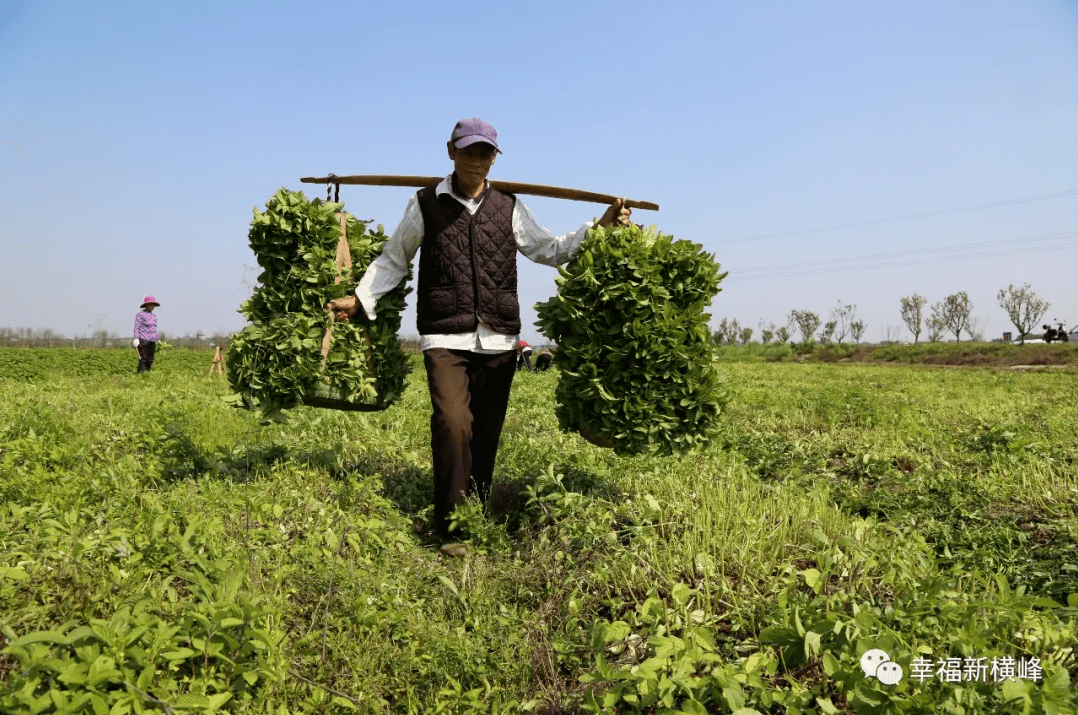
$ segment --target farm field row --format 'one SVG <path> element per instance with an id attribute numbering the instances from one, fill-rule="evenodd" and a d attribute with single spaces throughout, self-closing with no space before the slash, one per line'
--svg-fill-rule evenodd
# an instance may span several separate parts
<path id="1" fill-rule="evenodd" d="M 683 457 L 618 457 L 557 429 L 553 401 L 557 373 L 517 375 L 489 509 L 464 508 L 459 525 L 473 547 L 468 559 L 442 560 L 423 535 L 430 515 L 429 398 L 419 365 L 401 403 L 382 413 L 351 414 L 300 407 L 283 426 L 227 406 L 225 380 L 203 376 L 212 356 L 171 351 L 147 375 L 135 377 L 133 366 L 57 374 L 40 368 L 43 350 L 28 352 L 26 373 L 0 372 L 0 712 L 201 712 L 268 713 L 403 712 L 1072 713 L 1078 710 L 1078 391 L 1073 374 L 852 363 L 728 362 L 721 367 L 735 397 L 713 446 Z M 921 664 L 951 658 L 1018 663 L 1026 677 L 998 680 L 971 668 L 952 682 Z M 864 673 L 860 657 L 869 649 L 883 649 L 906 676 L 892 686 Z"/>
<path id="2" fill-rule="evenodd" d="M 138 359 L 136 350 L 128 344 L 126 349 L 17 348 L 0 348 L 0 380 L 15 381 L 50 381 L 60 377 L 85 377 L 89 378 L 109 376 L 122 377 L 133 376 L 136 372 Z M 213 361 L 214 351 L 177 349 L 166 349 L 157 351 L 153 370 L 172 376 L 180 375 L 192 377 L 207 374 Z"/>

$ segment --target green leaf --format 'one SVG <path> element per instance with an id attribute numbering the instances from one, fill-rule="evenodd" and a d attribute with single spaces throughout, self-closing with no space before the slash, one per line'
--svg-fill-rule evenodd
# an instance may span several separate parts
<path id="1" fill-rule="evenodd" d="M 333 704 L 343 707 L 350 710 L 358 710 L 357 706 L 350 700 L 339 696 L 333 696 L 330 702 Z"/>
<path id="2" fill-rule="evenodd" d="M 4 578 L 15 581 L 25 581 L 29 580 L 29 576 L 22 567 L 0 567 L 0 579 Z"/>
<path id="3" fill-rule="evenodd" d="M 817 697 L 816 702 L 820 709 L 819 712 L 825 715 L 839 715 L 840 711 L 838 709 L 833 703 L 830 698 Z"/>
<path id="4" fill-rule="evenodd" d="M 197 654 L 196 651 L 185 647 L 180 647 L 161 653 L 161 656 L 170 661 L 178 661 L 185 660 Z"/>
<path id="5" fill-rule="evenodd" d="M 174 708 L 181 710 L 204 710 L 210 707 L 210 700 L 208 696 L 192 693 L 186 693 L 177 698 L 173 703 Z"/>
<path id="6" fill-rule="evenodd" d="M 686 584 L 679 582 L 672 588 L 671 595 L 672 598 L 675 603 L 682 606 L 688 603 L 691 597 L 692 591 Z"/>
<path id="7" fill-rule="evenodd" d="M 807 586 L 813 590 L 816 594 L 820 592 L 819 588 L 821 576 L 821 572 L 813 567 L 799 572 L 798 573 L 803 576 Z"/>
<path id="8" fill-rule="evenodd" d="M 457 587 L 453 581 L 443 574 L 438 574 L 437 577 L 442 584 L 456 597 L 460 599 L 460 593 Z"/>
<path id="9" fill-rule="evenodd" d="M 768 626 L 761 630 L 759 636 L 759 640 L 761 644 L 783 646 L 800 645 L 802 642 L 802 638 L 798 632 L 791 628 L 779 626 Z"/>
<path id="10" fill-rule="evenodd" d="M 48 643 L 60 645 L 67 645 L 70 639 L 64 633 L 57 631 L 39 631 L 22 636 L 11 643 L 12 646 L 24 646 L 36 643 Z"/>
<path id="11" fill-rule="evenodd" d="M 101 695 L 94 693 L 90 695 L 90 702 L 94 715 L 109 715 L 109 707 L 105 698 Z"/>
<path id="12" fill-rule="evenodd" d="M 1003 697 L 1007 702 L 1026 703 L 1032 702 L 1030 694 L 1031 686 L 1028 681 L 1020 680 L 1004 680 L 1001 690 Z"/>
<path id="13" fill-rule="evenodd" d="M 225 703 L 232 698 L 232 694 L 228 692 L 216 694 L 207 697 L 208 706 L 207 707 L 208 712 L 216 712 Z"/>
<path id="14" fill-rule="evenodd" d="M 762 667 L 767 661 L 767 656 L 762 653 L 754 653 L 745 660 L 743 668 L 746 673 L 750 674 L 754 673 Z"/>

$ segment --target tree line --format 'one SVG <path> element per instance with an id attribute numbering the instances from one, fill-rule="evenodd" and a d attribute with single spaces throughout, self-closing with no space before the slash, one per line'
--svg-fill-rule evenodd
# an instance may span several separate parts
<path id="1" fill-rule="evenodd" d="M 87 335 L 78 335 L 71 337 L 47 328 L 10 328 L 0 327 L 0 347 L 66 348 L 87 349 L 130 349 L 132 336 L 126 336 L 104 330 L 96 330 Z M 188 334 L 177 336 L 159 330 L 159 338 L 171 347 L 199 350 L 220 347 L 226 349 L 233 333 L 223 333 L 217 332 L 210 334 L 199 331 L 194 334 Z M 403 349 L 411 353 L 419 353 L 420 337 L 408 335 L 400 338 Z"/>
<path id="2" fill-rule="evenodd" d="M 775 342 L 784 343 L 794 341 L 795 336 L 794 329 L 800 334 L 801 342 L 816 341 L 826 344 L 833 342 L 841 343 L 848 337 L 856 343 L 861 341 L 867 326 L 865 322 L 856 318 L 856 304 L 845 304 L 840 300 L 837 307 L 833 309 L 827 322 L 823 323 L 817 313 L 807 310 L 792 310 L 788 316 L 786 324 L 781 326 L 774 323 L 759 322 L 759 341 L 765 344 Z M 751 327 L 742 327 L 737 319 L 729 319 L 724 317 L 711 337 L 716 344 L 745 344 L 751 342 L 755 330 Z"/>
<path id="3" fill-rule="evenodd" d="M 938 342 L 950 333 L 960 342 L 964 333 L 969 340 L 984 342 L 983 323 L 973 317 L 973 304 L 966 291 L 959 291 L 931 304 L 926 315 L 927 298 L 919 294 L 902 297 L 899 302 L 899 315 L 917 343 L 923 332 L 929 342 Z M 856 317 L 856 304 L 845 304 L 840 299 L 825 323 L 815 311 L 791 309 L 784 326 L 759 321 L 759 343 L 794 343 L 799 336 L 801 343 L 842 344 L 847 337 L 855 344 L 860 343 L 867 327 L 864 321 Z M 1034 331 L 1051 305 L 1038 296 L 1027 283 L 1017 288 L 1012 284 L 997 293 L 998 303 L 1017 330 L 1017 340 L 1022 341 L 1035 335 Z M 716 344 L 745 344 L 751 342 L 755 333 L 752 327 L 742 326 L 738 320 L 724 317 L 711 336 Z M 897 342 L 897 330 L 888 327 L 886 342 Z"/>
<path id="4" fill-rule="evenodd" d="M 923 310 L 927 302 L 924 296 L 916 294 L 900 298 L 900 316 L 913 336 L 916 344 L 923 329 L 930 342 L 937 342 L 946 334 L 953 334 L 959 342 L 964 331 L 971 340 L 984 339 L 977 334 L 976 324 L 971 317 L 973 304 L 964 290 L 946 297 L 943 301 L 931 305 L 929 314 L 925 316 Z M 1011 323 L 1015 326 L 1019 343 L 1030 337 L 1039 337 L 1040 333 L 1033 333 L 1051 305 L 1035 293 L 1029 283 L 1017 287 L 1011 284 L 997 293 L 997 304 L 1006 312 Z"/>
<path id="5" fill-rule="evenodd" d="M 61 347 L 87 349 L 131 348 L 131 336 L 118 334 L 101 329 L 93 331 L 88 335 L 68 336 L 48 328 L 14 328 L 0 327 L 0 347 L 41 347 L 54 348 Z M 170 346 L 191 349 L 207 349 L 217 346 L 226 347 L 232 334 L 220 333 L 207 334 L 200 331 L 192 335 L 175 336 L 159 330 L 160 341 L 166 341 Z"/>
<path id="6" fill-rule="evenodd" d="M 856 317 L 856 304 L 845 304 L 840 299 L 825 323 L 815 311 L 792 309 L 784 326 L 758 321 L 758 333 L 751 327 L 741 325 L 737 319 L 723 318 L 711 336 L 716 344 L 747 344 L 758 334 L 760 343 L 789 343 L 799 336 L 800 342 L 843 343 L 848 337 L 855 345 L 860 343 L 867 327 L 866 322 Z M 958 342 L 964 333 L 972 341 L 985 341 L 980 321 L 972 317 L 973 304 L 965 291 L 960 291 L 930 305 L 927 316 L 924 310 L 928 303 L 924 296 L 916 294 L 900 298 L 899 315 L 917 344 L 923 332 L 929 342 L 939 342 L 946 334 L 953 334 Z M 99 329 L 86 336 L 69 337 L 47 328 L 0 328 L 0 347 L 127 348 L 131 338 Z M 997 301 L 1016 329 L 1018 342 L 1030 338 L 1050 306 L 1026 284 L 1017 287 L 1012 284 L 998 292 Z M 227 346 L 232 333 L 198 333 L 167 337 L 170 346 L 192 349 L 204 349 Z M 417 353 L 420 340 L 415 336 L 406 336 L 401 339 L 406 350 Z M 889 328 L 886 342 L 897 342 L 898 335 Z M 166 332 L 159 331 L 161 340 L 166 341 Z"/>

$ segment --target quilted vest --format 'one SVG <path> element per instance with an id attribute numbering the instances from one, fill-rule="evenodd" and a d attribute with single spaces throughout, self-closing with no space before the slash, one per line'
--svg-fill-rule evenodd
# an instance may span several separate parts
<path id="1" fill-rule="evenodd" d="M 517 289 L 516 246 L 512 230 L 512 215 L 515 203 L 515 195 L 490 189 L 474 215 L 448 194 L 436 195 L 434 185 L 420 190 L 417 195 L 424 222 L 425 232 L 420 254 L 417 296 L 417 325 L 420 335 L 468 333 L 477 329 L 479 317 L 496 332 L 508 335 L 519 334 L 521 326 Z"/>

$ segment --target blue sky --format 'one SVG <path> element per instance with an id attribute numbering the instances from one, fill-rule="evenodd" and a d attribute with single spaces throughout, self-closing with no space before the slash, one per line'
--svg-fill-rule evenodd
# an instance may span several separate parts
<path id="1" fill-rule="evenodd" d="M 1046 317 L 1078 324 L 1078 2 L 1067 0 L 856 2 L 560 2 L 469 6 L 435 3 L 102 3 L 0 1 L 0 325 L 87 335 L 96 326 L 127 335 L 144 294 L 157 295 L 160 326 L 169 334 L 238 330 L 245 323 L 237 311 L 258 271 L 245 239 L 252 212 L 282 186 L 322 195 L 299 177 L 328 174 L 446 174 L 451 168 L 443 146 L 457 118 L 480 115 L 496 125 L 504 151 L 490 178 L 574 187 L 657 202 L 661 212 L 635 211 L 635 220 L 702 244 L 731 273 L 712 307 L 713 325 L 726 316 L 758 330 L 758 321 L 784 323 L 791 309 L 813 310 L 825 318 L 839 302 L 856 304 L 870 341 L 901 325 L 898 298 L 918 291 L 932 303 L 964 289 L 988 338 L 1011 328 L 996 300 L 998 289 L 1027 282 L 1052 305 Z M 394 228 L 411 188 L 342 187 L 347 210 Z M 556 270 L 519 259 L 525 340 L 540 341 L 531 306 L 555 293 Z M 599 205 L 523 196 L 542 224 L 562 234 L 602 212 Z M 417 333 L 410 308 L 401 333 Z"/>

